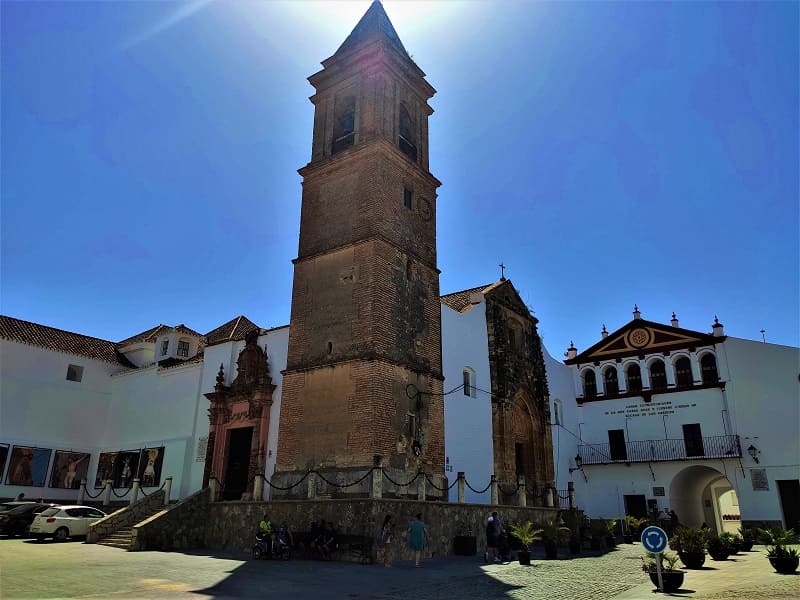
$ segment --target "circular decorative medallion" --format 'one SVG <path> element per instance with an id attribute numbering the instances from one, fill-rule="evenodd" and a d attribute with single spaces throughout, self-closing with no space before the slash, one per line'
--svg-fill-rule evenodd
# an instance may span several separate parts
<path id="1" fill-rule="evenodd" d="M 650 335 L 648 331 L 644 329 L 638 328 L 632 331 L 629 335 L 629 341 L 634 347 L 639 348 L 643 347 L 649 343 L 650 339 Z"/>

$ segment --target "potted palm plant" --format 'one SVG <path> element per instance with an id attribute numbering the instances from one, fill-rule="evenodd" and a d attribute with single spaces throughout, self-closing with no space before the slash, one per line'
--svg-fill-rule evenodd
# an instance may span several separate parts
<path id="1" fill-rule="evenodd" d="M 529 547 L 533 542 L 541 539 L 542 529 L 535 529 L 531 520 L 524 523 L 512 525 L 510 529 L 512 536 L 520 542 L 522 548 L 517 554 L 520 565 L 530 565 L 530 554 Z"/>
<path id="2" fill-rule="evenodd" d="M 714 535 L 710 535 L 707 540 L 706 546 L 709 554 L 713 560 L 718 561 L 727 560 L 731 549 L 720 536 Z"/>
<path id="3" fill-rule="evenodd" d="M 663 588 L 661 591 L 665 593 L 671 593 L 677 591 L 682 585 L 684 580 L 685 572 L 675 568 L 678 558 L 676 554 L 665 552 L 658 555 L 661 565 Z M 656 555 L 650 552 L 646 552 L 645 556 L 642 557 L 642 570 L 648 574 L 653 584 L 658 586 L 658 577 L 656 565 Z"/>
<path id="4" fill-rule="evenodd" d="M 569 533 L 569 529 L 560 522 L 551 520 L 543 523 L 542 538 L 544 543 L 545 555 L 547 559 L 557 559 L 557 549 L 559 541 L 563 534 Z"/>
<path id="5" fill-rule="evenodd" d="M 706 531 L 702 529 L 679 527 L 669 542 L 669 548 L 677 552 L 684 566 L 691 569 L 700 569 L 705 561 Z"/>
<path id="6" fill-rule="evenodd" d="M 579 513 L 572 510 L 563 513 L 563 520 L 565 525 L 569 530 L 570 534 L 569 539 L 569 550 L 572 555 L 580 554 L 581 547 L 580 530 L 581 519 Z"/>
<path id="7" fill-rule="evenodd" d="M 642 524 L 646 523 L 646 519 L 637 517 L 630 515 L 626 515 L 623 520 L 625 528 L 625 532 L 623 536 L 624 543 L 634 543 L 635 540 L 639 535 Z"/>
<path id="8" fill-rule="evenodd" d="M 778 527 L 767 529 L 758 529 L 760 542 L 767 546 L 767 556 L 775 571 L 781 574 L 790 574 L 796 571 L 800 562 L 800 555 L 795 548 L 786 548 L 794 536 L 794 529 L 789 529 L 788 531 Z"/>
<path id="9" fill-rule="evenodd" d="M 740 528 L 739 532 L 742 539 L 741 547 L 741 551 L 746 552 L 751 551 L 753 546 L 755 542 L 755 536 L 752 530 L 747 528 Z"/>
<path id="10" fill-rule="evenodd" d="M 719 535 L 719 539 L 724 545 L 727 549 L 729 555 L 735 555 L 739 551 L 740 547 L 738 543 L 735 535 L 729 532 L 725 532 Z"/>
<path id="11" fill-rule="evenodd" d="M 608 548 L 613 548 L 617 546 L 616 541 L 615 530 L 619 521 L 615 519 L 609 519 L 605 522 L 607 530 L 605 540 Z"/>

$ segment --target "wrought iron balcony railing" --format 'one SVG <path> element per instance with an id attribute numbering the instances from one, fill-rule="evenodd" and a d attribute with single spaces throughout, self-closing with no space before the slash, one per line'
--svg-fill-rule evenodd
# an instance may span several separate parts
<path id="1" fill-rule="evenodd" d="M 677 461 L 706 459 L 737 458 L 743 456 L 738 435 L 724 435 L 711 437 L 629 441 L 624 444 L 614 444 L 604 443 L 579 445 L 578 452 L 584 465 L 642 462 Z"/>

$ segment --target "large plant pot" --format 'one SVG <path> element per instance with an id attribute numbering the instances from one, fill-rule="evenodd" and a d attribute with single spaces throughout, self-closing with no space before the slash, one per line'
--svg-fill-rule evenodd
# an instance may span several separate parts
<path id="1" fill-rule="evenodd" d="M 605 539 L 607 547 L 609 548 L 613 548 L 617 545 L 615 536 L 611 535 L 607 535 Z"/>
<path id="2" fill-rule="evenodd" d="M 800 557 L 794 556 L 786 556 L 782 557 L 769 557 L 769 560 L 775 571 L 781 574 L 790 574 L 796 571 L 800 562 Z"/>
<path id="3" fill-rule="evenodd" d="M 662 571 L 662 578 L 664 587 L 662 592 L 667 593 L 671 593 L 676 591 L 681 588 L 684 580 L 684 572 L 679 570 L 675 571 Z M 658 588 L 658 577 L 657 572 L 653 571 L 648 573 L 651 581 Z"/>
<path id="4" fill-rule="evenodd" d="M 570 539 L 569 544 L 569 550 L 571 554 L 575 555 L 580 554 L 581 550 L 581 541 L 576 538 L 574 539 Z"/>
<path id="5" fill-rule="evenodd" d="M 634 540 L 634 536 L 631 534 L 625 534 L 624 533 L 623 538 L 624 543 L 628 544 L 632 544 Z"/>
<path id="6" fill-rule="evenodd" d="M 520 565 L 525 565 L 527 566 L 531 564 L 530 557 L 530 552 L 526 550 L 518 550 L 517 555 Z"/>
<path id="7" fill-rule="evenodd" d="M 700 569 L 705 562 L 705 551 L 699 552 L 678 552 L 680 559 L 685 566 L 690 569 Z"/>
<path id="8" fill-rule="evenodd" d="M 745 541 L 741 543 L 741 551 L 746 552 L 748 552 L 752 550 L 754 543 L 754 541 Z"/>
<path id="9" fill-rule="evenodd" d="M 453 550 L 455 555 L 464 556 L 473 556 L 477 554 L 477 541 L 475 536 L 455 536 L 453 542 Z"/>
<path id="10" fill-rule="evenodd" d="M 709 549 L 708 553 L 714 561 L 718 561 L 727 560 L 729 553 L 727 549 L 713 550 Z"/>
<path id="11" fill-rule="evenodd" d="M 547 559 L 557 559 L 557 546 L 556 542 L 544 542 L 545 555 Z"/>
<path id="12" fill-rule="evenodd" d="M 742 545 L 740 542 L 736 541 L 730 544 L 730 555 L 734 555 L 741 551 L 742 549 Z"/>

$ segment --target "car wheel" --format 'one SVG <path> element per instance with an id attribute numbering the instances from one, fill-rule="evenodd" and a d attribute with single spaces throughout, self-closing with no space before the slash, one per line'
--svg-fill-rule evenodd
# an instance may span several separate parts
<path id="1" fill-rule="evenodd" d="M 69 530 L 65 527 L 60 527 L 55 531 L 54 536 L 55 541 L 60 542 L 65 541 L 69 535 Z"/>

